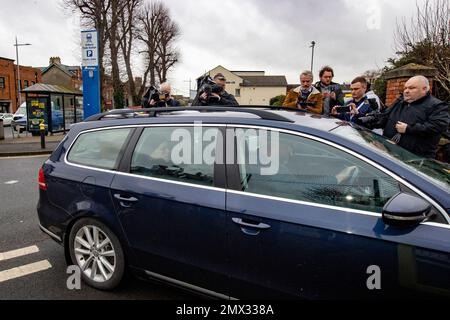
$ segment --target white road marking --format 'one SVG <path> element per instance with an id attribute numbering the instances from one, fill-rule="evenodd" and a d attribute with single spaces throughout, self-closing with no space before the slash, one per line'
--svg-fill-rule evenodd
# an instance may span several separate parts
<path id="1" fill-rule="evenodd" d="M 11 180 L 11 181 L 4 182 L 4 184 L 9 185 L 16 184 L 20 181 L 15 180 Z"/>
<path id="2" fill-rule="evenodd" d="M 39 248 L 38 247 L 34 245 L 35 246 L 31 246 L 19 249 L 6 252 L 2 253 L 0 253 L 0 262 L 2 261 L 11 259 L 39 252 Z"/>
<path id="3" fill-rule="evenodd" d="M 48 260 L 43 260 L 38 262 L 29 264 L 14 268 L 3 271 L 0 272 L 0 283 L 17 278 L 29 275 L 35 273 L 50 269 L 52 266 Z"/>

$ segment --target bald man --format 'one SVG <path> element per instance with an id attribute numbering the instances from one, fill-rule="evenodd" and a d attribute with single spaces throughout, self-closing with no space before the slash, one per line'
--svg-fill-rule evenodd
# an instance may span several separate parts
<path id="1" fill-rule="evenodd" d="M 159 90 L 161 94 L 165 96 L 165 99 L 158 102 L 152 99 L 149 103 L 152 107 L 156 106 L 160 106 L 161 103 L 163 107 L 164 106 L 168 106 L 171 107 L 180 106 L 180 103 L 171 96 L 171 85 L 167 82 L 165 82 L 160 85 Z"/>
<path id="2" fill-rule="evenodd" d="M 428 79 L 423 76 L 416 76 L 411 78 L 405 83 L 403 95 L 393 106 L 389 108 L 383 113 L 380 122 L 373 127 L 384 128 L 383 135 L 388 138 L 393 138 L 402 147 L 420 156 L 431 158 L 435 158 L 438 144 L 442 134 L 447 131 L 449 123 L 449 113 L 448 104 L 430 95 L 430 85 Z"/>

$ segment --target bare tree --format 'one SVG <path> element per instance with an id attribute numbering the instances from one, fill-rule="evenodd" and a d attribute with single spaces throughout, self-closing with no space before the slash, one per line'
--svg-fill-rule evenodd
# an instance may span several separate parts
<path id="1" fill-rule="evenodd" d="M 127 82 L 130 101 L 130 105 L 136 105 L 140 98 L 138 94 L 136 94 L 136 87 L 132 69 L 132 64 L 131 60 L 133 55 L 134 41 L 137 37 L 138 23 L 138 11 L 142 3 L 142 0 L 126 0 L 124 10 L 121 11 L 119 16 L 120 20 L 119 29 L 119 43 L 121 50 L 128 80 Z"/>
<path id="2" fill-rule="evenodd" d="M 179 58 L 179 54 L 178 50 L 174 46 L 174 44 L 180 35 L 180 30 L 177 24 L 171 18 L 169 12 L 167 8 L 165 8 L 164 13 L 161 17 L 160 24 L 161 31 L 160 36 L 160 40 L 158 44 L 157 51 L 159 58 L 159 62 L 157 65 L 157 70 L 160 83 L 167 81 L 167 74 L 170 69 L 178 62 Z"/>
<path id="3" fill-rule="evenodd" d="M 397 23 L 397 29 L 395 33 L 395 39 L 398 51 L 404 62 L 414 62 L 435 67 L 438 71 L 436 78 L 437 83 L 445 92 L 447 97 L 450 97 L 450 17 L 450 5 L 448 0 L 426 0 L 421 8 L 416 2 L 416 16 L 412 18 L 409 23 L 404 19 Z"/>
<path id="4" fill-rule="evenodd" d="M 159 23 L 164 10 L 163 4 L 153 2 L 147 4 L 143 9 L 139 19 L 141 26 L 141 31 L 138 36 L 138 39 L 142 41 L 145 45 L 145 50 L 142 52 L 146 54 L 147 66 L 144 76 L 144 83 L 146 82 L 148 74 L 150 77 L 150 83 L 155 85 L 156 79 L 156 66 L 159 62 L 159 58 L 157 54 L 157 49 L 159 45 L 161 29 Z"/>
<path id="5" fill-rule="evenodd" d="M 125 104 L 124 99 L 123 84 L 121 80 L 120 74 L 119 59 L 120 52 L 119 23 L 120 22 L 119 15 L 125 8 L 127 4 L 128 0 L 108 0 L 111 1 L 111 9 L 108 15 L 108 32 L 107 36 L 109 45 L 110 60 L 109 61 L 111 68 L 112 83 L 114 92 L 114 108 L 123 108 Z"/>
<path id="6" fill-rule="evenodd" d="M 142 13 L 139 18 L 141 25 L 141 31 L 138 37 L 145 45 L 145 51 L 148 64 L 144 78 L 146 81 L 148 73 L 150 76 L 150 83 L 155 84 L 158 76 L 159 83 L 167 81 L 167 73 L 179 59 L 179 54 L 177 50 L 174 46 L 175 41 L 179 38 L 180 32 L 178 25 L 171 19 L 169 10 L 162 2 L 151 2 L 144 8 Z"/>

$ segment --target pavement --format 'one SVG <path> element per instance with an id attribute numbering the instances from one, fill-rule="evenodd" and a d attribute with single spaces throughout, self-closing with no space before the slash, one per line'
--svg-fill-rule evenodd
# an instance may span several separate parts
<path id="1" fill-rule="evenodd" d="M 15 131 L 13 134 L 11 127 L 4 127 L 4 139 L 0 139 L 0 158 L 8 157 L 21 156 L 47 155 L 52 153 L 59 143 L 66 135 L 63 133 L 56 133 L 52 135 L 50 134 L 45 137 L 45 149 L 41 148 L 40 136 L 32 136 L 31 133 L 24 132 L 19 135 Z"/>

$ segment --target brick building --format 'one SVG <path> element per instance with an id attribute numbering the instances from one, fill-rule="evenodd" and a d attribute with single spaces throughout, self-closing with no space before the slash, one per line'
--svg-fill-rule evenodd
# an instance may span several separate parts
<path id="1" fill-rule="evenodd" d="M 0 57 L 0 112 L 7 112 L 14 113 L 18 107 L 18 97 L 17 90 L 18 92 L 17 67 L 14 63 L 14 60 L 6 58 Z M 42 75 L 40 69 L 26 66 L 20 66 L 21 89 L 24 89 L 36 83 L 42 82 Z M 25 94 L 21 94 L 21 100 L 25 101 Z"/>
<path id="2" fill-rule="evenodd" d="M 386 99 L 385 104 L 390 107 L 400 96 L 403 92 L 406 81 L 410 78 L 417 75 L 422 75 L 428 78 L 430 82 L 430 89 L 432 93 L 433 87 L 433 80 L 436 73 L 436 69 L 429 67 L 412 63 L 406 65 L 390 71 L 385 74 L 385 79 L 387 80 Z"/>
<path id="3" fill-rule="evenodd" d="M 64 86 L 65 87 L 77 90 L 82 90 L 82 71 L 80 66 L 70 66 L 62 64 L 60 57 L 51 57 L 49 60 L 49 66 L 40 68 L 42 71 L 42 81 L 47 84 Z"/>

